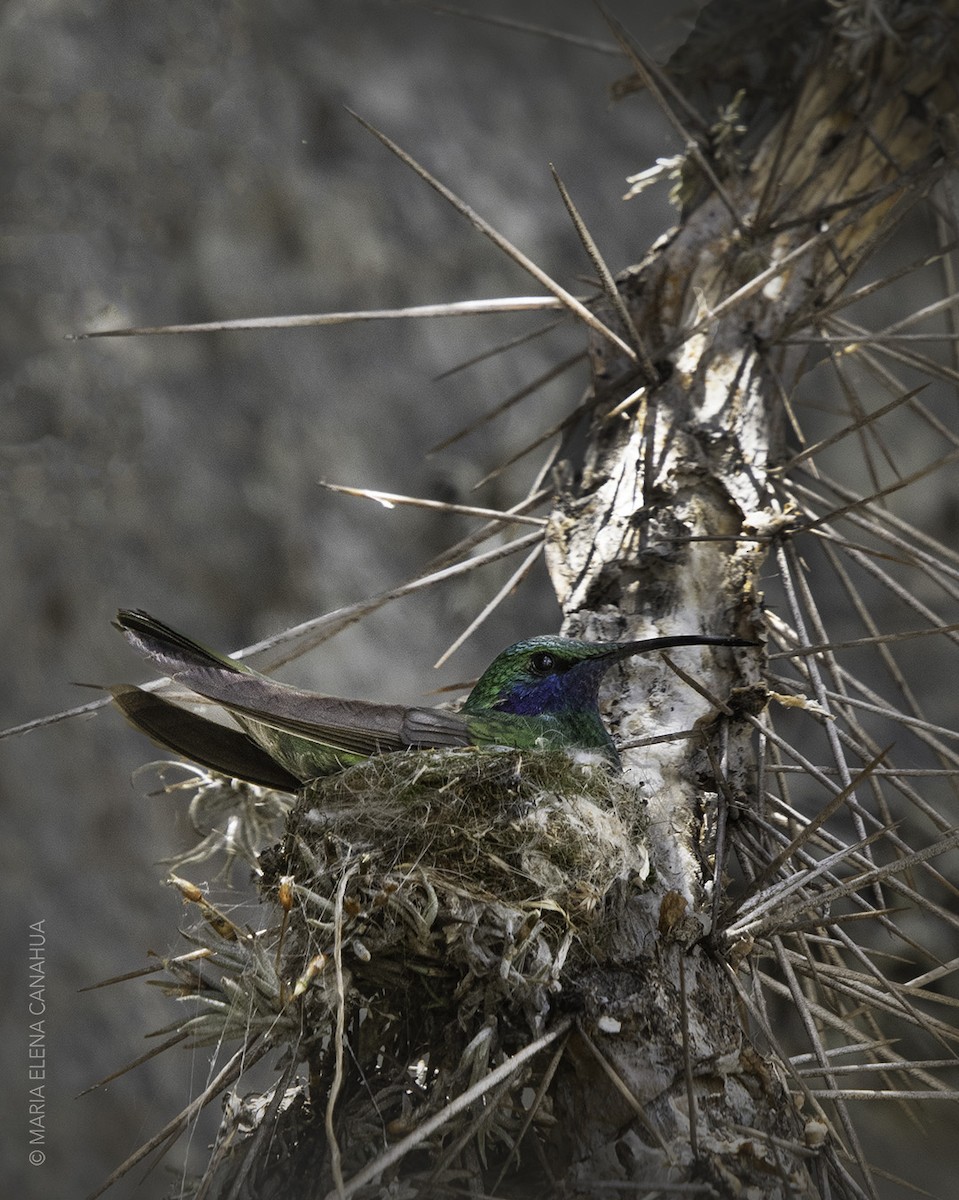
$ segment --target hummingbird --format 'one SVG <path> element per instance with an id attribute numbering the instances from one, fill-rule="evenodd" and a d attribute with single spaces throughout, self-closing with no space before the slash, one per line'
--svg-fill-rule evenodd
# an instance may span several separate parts
<path id="1" fill-rule="evenodd" d="M 459 711 L 339 698 L 306 691 L 264 676 L 231 657 L 214 652 L 140 610 L 120 610 L 115 623 L 131 644 L 199 698 L 219 705 L 234 720 L 236 728 L 201 716 L 142 688 L 125 684 L 110 689 L 115 704 L 133 725 L 165 748 L 212 771 L 272 789 L 295 792 L 311 781 L 376 755 L 412 749 L 468 747 L 555 748 L 591 754 L 616 769 L 619 755 L 598 710 L 598 691 L 605 673 L 617 662 L 637 654 L 688 645 L 740 647 L 757 643 L 730 636 L 672 635 L 633 641 L 594 643 L 553 635 L 536 636 L 513 644 L 496 657 L 477 682 Z"/>

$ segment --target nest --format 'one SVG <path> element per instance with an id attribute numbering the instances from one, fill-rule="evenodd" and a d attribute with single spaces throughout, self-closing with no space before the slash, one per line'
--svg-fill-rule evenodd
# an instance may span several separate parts
<path id="1" fill-rule="evenodd" d="M 313 1195 L 370 1168 L 391 1144 L 415 1131 L 547 1030 L 575 965 L 598 955 L 604 916 L 613 899 L 642 886 L 649 872 L 643 801 L 619 776 L 602 767 L 576 764 L 564 753 L 466 750 L 396 754 L 369 760 L 311 785 L 290 815 L 283 842 L 261 855 L 261 893 L 282 909 L 270 956 L 258 939 L 248 985 L 261 1003 L 272 985 L 262 977 L 268 957 L 277 963 L 277 1044 L 288 1043 L 285 1078 L 263 1097 L 231 1098 L 221 1128 L 214 1195 L 227 1192 L 240 1171 L 257 1196 L 278 1195 L 310 1178 Z M 415 1196 L 421 1183 L 482 1164 L 519 1162 L 518 1145 L 537 1121 L 548 1123 L 548 1103 L 531 1104 L 546 1064 L 532 1056 L 478 1104 L 468 1105 L 404 1157 L 401 1175 Z M 243 985 L 244 972 L 233 970 L 231 986 Z M 306 1080 L 296 1078 L 297 1065 L 306 1061 Z M 270 1138 L 259 1127 L 270 1113 Z M 291 1017 L 299 1034 L 290 1038 Z"/>
<path id="2" fill-rule="evenodd" d="M 470 1009 L 486 1011 L 492 999 L 524 1005 L 532 1033 L 540 1033 L 549 990 L 557 990 L 560 970 L 574 939 L 589 943 L 589 930 L 601 913 L 603 900 L 616 880 L 645 881 L 649 862 L 642 836 L 646 815 L 635 794 L 605 770 L 577 766 L 564 754 L 521 754 L 471 750 L 439 753 L 418 752 L 370 760 L 313 785 L 292 817 L 292 831 L 276 861 L 297 899 L 300 939 L 307 954 L 333 948 L 335 896 L 342 887 L 340 931 L 354 985 L 364 992 L 391 985 L 410 969 L 448 972 L 478 986 Z"/>

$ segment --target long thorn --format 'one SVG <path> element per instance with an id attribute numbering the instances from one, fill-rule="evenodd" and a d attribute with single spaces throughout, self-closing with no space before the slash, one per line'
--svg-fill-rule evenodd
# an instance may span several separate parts
<path id="1" fill-rule="evenodd" d="M 580 301 L 555 281 L 467 204 L 386 135 L 349 108 L 348 112 L 387 148 L 415 172 L 509 257 L 530 274 L 583 322 L 633 361 L 637 360 L 636 352 L 602 322 Z"/>

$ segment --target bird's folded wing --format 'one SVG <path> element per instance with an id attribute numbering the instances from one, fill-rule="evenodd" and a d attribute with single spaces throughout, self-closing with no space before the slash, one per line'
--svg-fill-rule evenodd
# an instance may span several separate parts
<path id="1" fill-rule="evenodd" d="M 232 673 L 253 674 L 247 666 L 225 655 L 220 654 L 197 642 L 141 610 L 119 610 L 115 624 L 135 648 L 156 662 L 171 675 L 181 671 L 190 671 L 194 669 L 217 668 L 226 670 Z"/>
<path id="2" fill-rule="evenodd" d="M 302 783 L 241 732 L 199 716 L 154 694 L 133 686 L 122 685 L 111 689 L 114 702 L 127 719 L 155 742 L 181 756 L 221 774 L 242 779 L 261 786 L 291 792 L 298 791 Z"/>
<path id="3" fill-rule="evenodd" d="M 466 721 L 458 714 L 430 708 L 414 708 L 318 695 L 256 675 L 240 674 L 228 669 L 193 668 L 179 673 L 174 677 L 205 698 L 216 701 L 234 715 L 281 732 L 297 735 L 343 751 L 365 755 L 413 748 L 460 746 L 472 743 Z"/>
<path id="4" fill-rule="evenodd" d="M 461 714 L 434 708 L 406 708 L 400 735 L 404 745 L 413 748 L 452 748 L 473 745 L 475 740 L 465 718 Z"/>

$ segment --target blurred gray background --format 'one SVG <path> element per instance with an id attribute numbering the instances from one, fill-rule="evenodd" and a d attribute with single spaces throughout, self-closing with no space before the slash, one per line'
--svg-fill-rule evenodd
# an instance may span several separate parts
<path id="1" fill-rule="evenodd" d="M 3 239 L 0 309 L 0 616 L 4 629 L 0 723 L 5 728 L 91 699 L 73 683 L 146 679 L 150 673 L 109 624 L 117 606 L 140 606 L 227 650 L 403 581 L 476 524 L 326 494 L 320 479 L 495 506 L 516 502 L 531 482 L 541 453 L 477 493 L 472 484 L 575 402 L 586 376 L 570 376 L 448 452 L 427 458 L 427 449 L 583 344 L 572 329 L 436 383 L 433 377 L 483 349 L 542 324 L 538 316 L 370 324 L 313 330 L 71 343 L 64 335 L 90 328 L 417 304 L 541 291 L 346 114 L 349 105 L 406 147 L 567 287 L 591 272 L 548 173 L 554 161 L 614 268 L 635 260 L 670 219 L 664 188 L 624 205 L 625 177 L 678 147 L 645 99 L 610 106 L 605 88 L 626 69 L 620 58 L 414 8 L 353 0 L 259 5 L 8 0 L 0 17 L 0 223 Z M 209 1055 L 176 1051 L 85 1098 L 77 1092 L 146 1049 L 142 1034 L 172 1020 L 172 1005 L 140 981 L 79 995 L 77 989 L 146 964 L 146 950 L 182 950 L 173 933 L 182 913 L 158 863 L 192 839 L 181 800 L 147 797 L 130 774 L 158 753 L 109 711 L 0 742 L 5 920 L 3 1124 L 15 1195 L 82 1196 L 181 1107 L 208 1075 Z M 558 614 L 543 570 L 439 673 L 430 665 L 519 563 L 518 559 L 387 611 L 300 661 L 286 676 L 332 692 L 405 700 L 474 675 L 503 644 L 557 626 Z M 28 924 L 43 919 L 47 933 L 47 1163 L 27 1167 L 26 997 Z M 500 11 L 610 42 L 591 3 L 524 3 Z M 178 1177 L 140 1169 L 115 1195 L 160 1196 Z M 644 3 L 639 30 L 654 48 L 683 36 Z M 215 885 L 211 863 L 186 873 Z M 200 1159 L 209 1126 L 192 1139 Z"/>

